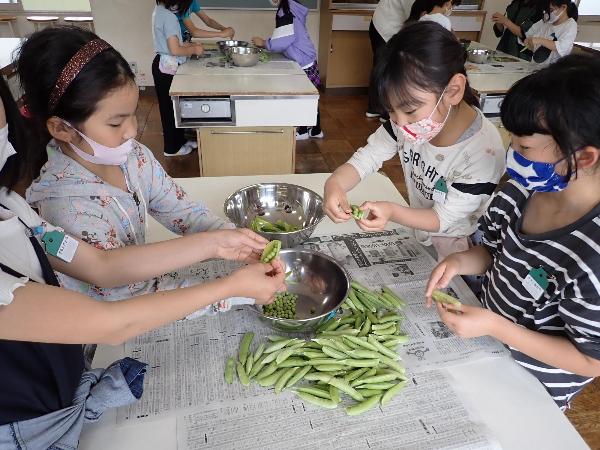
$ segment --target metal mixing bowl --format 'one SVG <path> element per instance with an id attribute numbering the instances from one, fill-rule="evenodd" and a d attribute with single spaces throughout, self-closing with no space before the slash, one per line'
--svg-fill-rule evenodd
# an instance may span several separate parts
<path id="1" fill-rule="evenodd" d="M 238 46 L 234 47 L 230 47 L 229 51 L 233 62 L 236 66 L 245 67 L 249 67 L 254 66 L 258 63 L 259 59 L 260 49 L 253 47 Z"/>
<path id="2" fill-rule="evenodd" d="M 249 228 L 252 221 L 257 215 L 271 222 L 281 220 L 301 228 L 294 232 L 259 232 L 259 234 L 270 240 L 279 239 L 282 243 L 282 248 L 289 248 L 297 246 L 307 240 L 324 217 L 322 205 L 323 201 L 322 197 L 314 192 L 298 185 L 283 183 L 265 183 L 245 187 L 233 193 L 224 203 L 224 211 L 226 215 L 236 226 Z"/>
<path id="3" fill-rule="evenodd" d="M 469 61 L 478 64 L 482 64 L 488 61 L 492 54 L 491 50 L 484 49 L 474 48 L 467 51 Z"/>
<path id="4" fill-rule="evenodd" d="M 278 330 L 289 332 L 300 332 L 311 331 L 333 316 L 348 294 L 350 287 L 349 276 L 343 267 L 331 257 L 316 251 L 295 249 L 285 249 L 278 254 L 286 267 L 286 272 L 292 272 L 288 277 L 288 291 L 298 296 L 296 307 L 296 319 L 283 319 L 270 317 L 263 314 L 261 305 L 255 305 L 251 307 L 259 316 L 261 320 Z"/>
<path id="5" fill-rule="evenodd" d="M 245 41 L 231 40 L 220 40 L 222 41 L 217 41 L 217 44 L 222 53 L 227 54 L 232 47 L 247 47 L 251 44 Z"/>

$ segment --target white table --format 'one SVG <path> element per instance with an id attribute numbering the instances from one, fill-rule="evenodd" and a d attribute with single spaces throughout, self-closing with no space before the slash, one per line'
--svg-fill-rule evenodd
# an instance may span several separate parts
<path id="1" fill-rule="evenodd" d="M 588 448 L 582 439 L 537 380 L 509 358 L 495 358 L 453 367 L 448 370 L 460 394 L 476 411 L 505 449 L 575 450 Z M 86 450 L 121 450 L 149 449 L 172 450 L 177 449 L 176 436 L 176 421 L 173 414 L 163 419 L 117 428 L 115 411 L 108 411 L 98 423 L 87 426 L 82 434 L 80 448 Z M 180 184 L 194 198 L 200 198 L 217 214 L 223 215 L 223 201 L 231 193 L 241 187 L 258 182 L 283 181 L 302 185 L 321 193 L 328 174 L 312 174 L 308 175 L 260 176 L 180 179 Z M 404 201 L 389 179 L 379 173 L 366 179 L 348 195 L 352 203 L 360 203 L 365 200 L 385 199 L 402 203 Z M 99 346 L 95 361 L 95 366 L 103 366 L 123 356 L 123 347 Z M 321 235 L 354 232 L 358 230 L 353 222 L 336 225 L 326 218 L 317 228 L 316 233 Z M 150 224 L 151 240 L 162 240 L 172 236 L 154 222 Z"/>

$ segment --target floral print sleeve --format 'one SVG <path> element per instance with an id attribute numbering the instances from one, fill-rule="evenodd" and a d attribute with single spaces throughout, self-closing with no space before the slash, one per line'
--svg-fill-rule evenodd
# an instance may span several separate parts
<path id="1" fill-rule="evenodd" d="M 168 229 L 177 234 L 182 235 L 223 228 L 232 228 L 232 224 L 214 215 L 206 206 L 199 202 L 192 201 L 183 189 L 169 176 L 161 165 L 147 148 L 138 143 L 138 168 L 142 178 L 136 181 L 144 184 L 144 191 L 149 194 L 146 200 L 149 214 Z"/>

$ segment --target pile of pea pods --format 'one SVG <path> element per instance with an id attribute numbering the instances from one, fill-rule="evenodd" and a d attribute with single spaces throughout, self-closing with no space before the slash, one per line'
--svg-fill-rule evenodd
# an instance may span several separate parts
<path id="1" fill-rule="evenodd" d="M 293 390 L 300 399 L 320 407 L 334 409 L 341 403 L 341 396 L 345 394 L 355 401 L 345 409 L 348 415 L 362 414 L 378 405 L 385 406 L 406 384 L 405 368 L 398 362 L 401 358 L 395 350 L 398 345 L 406 343 L 409 338 L 401 332 L 402 316 L 399 311 L 405 302 L 385 286 L 380 293 L 373 291 L 354 281 L 348 297 L 342 305 L 342 313 L 317 328 L 315 338 L 308 340 L 275 335 L 268 336 L 268 343 L 261 343 L 254 352 L 249 351 L 255 334 L 246 332 L 241 342 L 237 359 L 233 357 L 228 358 L 225 371 L 225 378 L 228 383 L 233 383 L 235 370 L 240 382 L 247 387 L 252 380 L 262 387 L 273 387 L 277 394 L 287 389 Z"/>

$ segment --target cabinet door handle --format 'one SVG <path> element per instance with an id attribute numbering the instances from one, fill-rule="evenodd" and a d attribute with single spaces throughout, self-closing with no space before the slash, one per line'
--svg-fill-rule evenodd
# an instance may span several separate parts
<path id="1" fill-rule="evenodd" d="M 249 130 L 243 131 L 245 130 L 233 131 L 217 131 L 211 130 L 211 135 L 236 135 L 259 134 L 284 134 L 284 130 Z"/>

